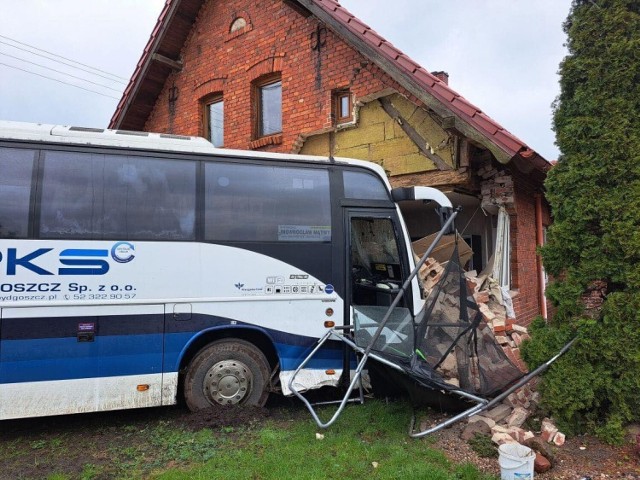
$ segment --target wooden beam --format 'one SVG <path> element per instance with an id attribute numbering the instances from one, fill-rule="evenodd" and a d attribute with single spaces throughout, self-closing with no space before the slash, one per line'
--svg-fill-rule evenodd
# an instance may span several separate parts
<path id="1" fill-rule="evenodd" d="M 443 171 L 434 170 L 426 172 L 400 175 L 390 177 L 389 180 L 393 188 L 415 186 L 417 185 L 443 188 L 446 187 L 461 187 L 473 191 L 477 190 L 478 186 L 474 184 L 469 172 L 463 172 L 456 170 Z"/>
<path id="2" fill-rule="evenodd" d="M 441 119 L 440 125 L 443 129 L 449 133 L 456 135 L 464 135 L 457 127 L 456 116 L 449 116 Z"/>
<path id="3" fill-rule="evenodd" d="M 471 158 L 470 149 L 470 143 L 465 139 L 460 139 L 459 144 L 458 153 L 459 151 L 459 157 L 458 166 L 462 168 L 470 166 L 470 156 Z"/>
<path id="4" fill-rule="evenodd" d="M 177 61 L 157 53 L 153 53 L 151 57 L 152 60 L 165 64 L 169 66 L 174 70 L 181 71 L 183 67 L 182 61 Z"/>
<path id="5" fill-rule="evenodd" d="M 383 97 L 378 100 L 387 114 L 397 122 L 405 133 L 424 155 L 432 161 L 440 171 L 451 170 L 454 168 L 445 162 L 441 157 L 431 151 L 431 149 L 427 147 L 427 142 L 400 113 L 393 104 L 389 97 Z"/>

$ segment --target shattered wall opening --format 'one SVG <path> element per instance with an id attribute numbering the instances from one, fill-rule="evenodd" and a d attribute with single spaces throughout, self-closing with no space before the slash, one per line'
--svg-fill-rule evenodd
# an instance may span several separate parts
<path id="1" fill-rule="evenodd" d="M 462 237 L 473 251 L 473 256 L 462 266 L 467 270 L 474 270 L 479 273 L 487 266 L 494 252 L 498 220 L 497 216 L 482 209 L 480 199 L 471 195 L 454 192 L 445 192 L 447 196 L 455 206 L 461 206 L 462 210 L 456 219 L 456 227 Z M 432 208 L 419 202 L 401 202 L 400 206 L 412 241 L 425 237 L 439 230 L 440 226 L 439 218 L 434 213 Z"/>

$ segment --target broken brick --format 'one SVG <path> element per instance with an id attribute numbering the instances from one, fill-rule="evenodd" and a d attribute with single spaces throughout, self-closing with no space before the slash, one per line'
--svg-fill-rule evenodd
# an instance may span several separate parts
<path id="1" fill-rule="evenodd" d="M 566 438 L 564 433 L 559 432 L 555 434 L 555 436 L 553 438 L 553 443 L 557 446 L 563 446 L 565 442 Z"/>
<path id="2" fill-rule="evenodd" d="M 552 466 L 549 460 L 538 452 L 536 452 L 536 457 L 534 461 L 534 469 L 535 473 L 544 473 L 550 470 Z"/>
<path id="3" fill-rule="evenodd" d="M 525 434 L 526 432 L 522 429 L 518 427 L 509 427 L 506 432 L 508 434 L 514 439 L 520 443 L 524 442 L 525 440 Z"/>
<path id="4" fill-rule="evenodd" d="M 490 429 L 495 426 L 496 422 L 492 419 L 488 417 L 479 415 L 474 415 L 469 418 L 468 422 L 470 423 L 481 422 L 487 424 L 489 428 Z"/>
<path id="5" fill-rule="evenodd" d="M 558 428 L 552 423 L 550 419 L 546 418 L 542 420 L 541 431 L 541 437 L 544 441 L 548 443 L 552 443 L 555 437 L 558 432 Z M 562 435 L 562 443 L 564 443 L 564 435 Z"/>
<path id="6" fill-rule="evenodd" d="M 511 436 L 505 433 L 496 433 L 491 438 L 492 442 L 501 445 L 508 443 L 518 443 Z"/>
<path id="7" fill-rule="evenodd" d="M 474 293 L 473 297 L 478 304 L 483 303 L 488 303 L 489 301 L 489 293 L 485 290 Z"/>
<path id="8" fill-rule="evenodd" d="M 485 416 L 492 419 L 497 423 L 503 420 L 508 417 L 511 413 L 512 409 L 508 405 L 502 404 L 485 413 Z"/>
<path id="9" fill-rule="evenodd" d="M 516 407 L 506 419 L 507 424 L 511 427 L 521 427 L 529 416 L 529 412 L 525 408 L 521 407 Z"/>

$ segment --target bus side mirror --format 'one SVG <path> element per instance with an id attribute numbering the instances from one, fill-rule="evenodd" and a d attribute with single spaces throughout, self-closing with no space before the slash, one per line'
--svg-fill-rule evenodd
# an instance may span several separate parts
<path id="1" fill-rule="evenodd" d="M 433 201 L 442 207 L 452 208 L 452 205 L 450 201 L 444 193 L 432 187 L 425 187 L 415 186 L 413 187 L 402 187 L 391 189 L 392 197 L 395 202 L 404 201 L 413 201 L 418 200 L 429 201 Z"/>

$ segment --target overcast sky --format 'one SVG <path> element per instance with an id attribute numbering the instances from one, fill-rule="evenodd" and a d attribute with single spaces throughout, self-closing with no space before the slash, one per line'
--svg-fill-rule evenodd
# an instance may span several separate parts
<path id="1" fill-rule="evenodd" d="M 450 74 L 449 85 L 550 161 L 558 157 L 551 125 L 551 104 L 559 92 L 557 71 L 560 62 L 566 53 L 562 24 L 569 11 L 571 0 L 353 0 L 342 0 L 341 4 L 429 71 L 444 70 Z M 164 4 L 164 0 L 0 0 L 0 119 L 59 124 L 105 127 L 111 118 L 126 82 L 132 73 Z M 98 75 L 64 65 L 68 60 L 58 57 L 51 61 L 48 52 L 86 65 L 73 64 Z M 87 83 L 50 69 L 87 79 L 95 83 Z M 64 84 L 75 84 L 94 93 Z"/>

